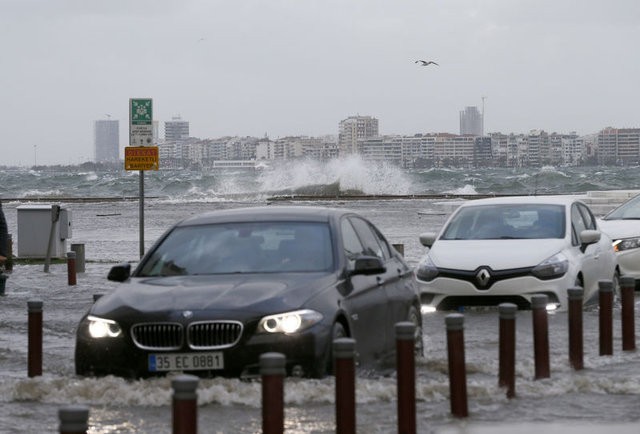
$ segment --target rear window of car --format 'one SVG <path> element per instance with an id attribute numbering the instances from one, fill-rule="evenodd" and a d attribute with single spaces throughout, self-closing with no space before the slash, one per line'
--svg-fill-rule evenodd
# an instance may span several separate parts
<path id="1" fill-rule="evenodd" d="M 503 204 L 499 205 L 480 205 L 461 208 L 452 218 L 440 238 L 446 240 L 503 239 L 531 239 L 564 238 L 566 226 L 565 219 L 565 209 L 563 205 L 543 204 Z"/>
<path id="2" fill-rule="evenodd" d="M 142 265 L 138 276 L 202 275 L 215 274 L 244 273 L 309 272 L 327 271 L 333 267 L 333 252 L 329 224 L 312 222 L 259 222 L 257 223 L 230 223 L 177 227 L 158 245 Z"/>

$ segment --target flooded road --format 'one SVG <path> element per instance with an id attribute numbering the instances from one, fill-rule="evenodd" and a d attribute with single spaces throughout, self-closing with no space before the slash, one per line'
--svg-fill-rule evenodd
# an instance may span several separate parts
<path id="1" fill-rule="evenodd" d="M 76 286 L 67 286 L 66 264 L 52 263 L 49 273 L 44 273 L 42 264 L 16 264 L 7 282 L 6 294 L 0 301 L 0 433 L 48 433 L 58 431 L 58 408 L 68 404 L 82 404 L 90 407 L 90 433 L 171 433 L 171 377 L 133 381 L 113 377 L 83 378 L 75 376 L 73 360 L 75 329 L 77 322 L 92 302 L 92 295 L 111 291 L 117 284 L 106 280 L 108 269 L 117 262 L 138 260 L 137 203 L 118 203 L 69 204 L 73 214 L 73 243 L 85 243 L 86 272 L 78 274 Z M 469 416 L 464 422 L 450 416 L 445 319 L 446 312 L 424 315 L 425 357 L 416 363 L 417 424 L 419 433 L 446 432 L 512 423 L 525 424 L 551 423 L 570 426 L 585 422 L 597 428 L 616 423 L 638 423 L 640 419 L 640 353 L 621 351 L 620 312 L 617 305 L 614 312 L 614 355 L 598 356 L 598 310 L 591 309 L 584 312 L 584 370 L 575 371 L 568 365 L 568 319 L 565 312 L 549 314 L 550 378 L 535 381 L 531 311 L 517 312 L 516 324 L 516 398 L 507 400 L 504 390 L 498 387 L 498 315 L 496 310 L 466 311 L 464 328 Z M 202 433 L 257 433 L 261 431 L 261 391 L 260 382 L 213 378 L 200 380 L 198 391 L 198 425 Z M 427 201 L 329 202 L 325 205 L 351 208 L 367 216 L 383 230 L 391 242 L 404 244 L 406 258 L 414 266 L 423 250 L 416 239 L 420 232 L 437 229 L 446 217 L 438 211 L 453 205 Z M 285 425 L 287 433 L 335 433 L 334 378 L 315 380 L 287 378 L 285 382 Z M 396 410 L 396 380 L 394 376 L 359 375 L 356 381 L 357 423 L 359 433 L 397 433 Z M 156 201 L 147 205 L 145 242 L 148 246 L 172 223 L 179 219 L 208 209 L 255 205 L 251 203 L 176 203 Z M 41 377 L 27 378 L 27 301 L 43 300 L 43 373 Z M 11 232 L 16 233 L 16 203 L 3 204 Z M 636 336 L 640 333 L 636 319 Z"/>

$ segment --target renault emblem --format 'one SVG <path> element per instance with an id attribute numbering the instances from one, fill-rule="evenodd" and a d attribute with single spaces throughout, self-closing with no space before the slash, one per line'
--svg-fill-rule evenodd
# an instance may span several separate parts
<path id="1" fill-rule="evenodd" d="M 482 268 L 477 272 L 476 276 L 476 280 L 480 288 L 485 288 L 488 284 L 491 278 L 491 275 L 488 269 L 484 268 Z"/>
<path id="2" fill-rule="evenodd" d="M 182 315 L 185 319 L 190 318 L 193 316 L 193 312 L 189 310 L 185 310 L 187 311 L 183 311 Z"/>

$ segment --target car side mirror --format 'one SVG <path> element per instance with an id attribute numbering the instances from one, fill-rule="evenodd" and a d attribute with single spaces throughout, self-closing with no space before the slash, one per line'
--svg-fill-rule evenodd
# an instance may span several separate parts
<path id="1" fill-rule="evenodd" d="M 355 261 L 354 268 L 350 275 L 369 275 L 380 274 L 386 272 L 386 268 L 380 258 L 375 256 L 360 256 Z"/>
<path id="2" fill-rule="evenodd" d="M 596 230 L 583 230 L 580 234 L 581 251 L 584 252 L 587 246 L 591 244 L 597 243 L 601 238 L 601 232 Z"/>
<path id="3" fill-rule="evenodd" d="M 427 232 L 419 235 L 419 240 L 422 245 L 429 248 L 433 245 L 436 239 L 437 235 L 435 232 Z"/>
<path id="4" fill-rule="evenodd" d="M 127 263 L 122 263 L 112 267 L 108 274 L 108 280 L 119 282 L 123 282 L 127 280 L 130 276 L 131 272 L 131 264 Z"/>

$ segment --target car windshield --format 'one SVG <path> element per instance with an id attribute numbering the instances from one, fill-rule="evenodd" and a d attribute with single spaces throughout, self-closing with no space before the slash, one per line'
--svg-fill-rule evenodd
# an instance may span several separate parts
<path id="1" fill-rule="evenodd" d="M 612 211 L 604 217 L 604 220 L 629 220 L 640 219 L 640 194 Z"/>
<path id="2" fill-rule="evenodd" d="M 565 214 L 563 205 L 533 204 L 502 204 L 500 205 L 484 205 L 464 207 L 459 210 L 448 224 L 440 238 L 446 240 L 500 239 L 530 239 L 565 238 Z"/>
<path id="3" fill-rule="evenodd" d="M 325 223 L 305 222 L 260 222 L 256 223 L 227 223 L 177 227 L 161 242 L 144 262 L 137 277 L 158 276 L 224 274 L 233 273 L 316 272 L 329 270 L 333 264 L 333 257 L 329 226 Z"/>

